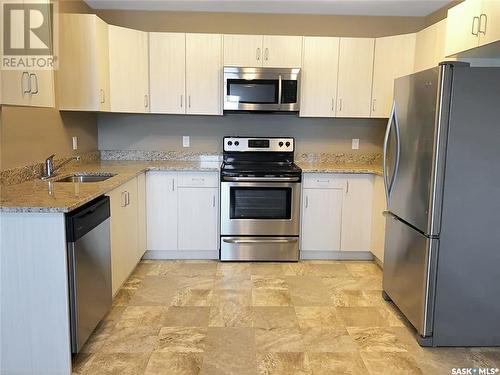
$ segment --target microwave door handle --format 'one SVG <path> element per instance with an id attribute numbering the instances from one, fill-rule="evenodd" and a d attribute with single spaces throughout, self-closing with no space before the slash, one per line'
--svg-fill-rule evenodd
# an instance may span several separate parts
<path id="1" fill-rule="evenodd" d="M 278 105 L 281 110 L 282 98 L 282 77 L 280 74 L 278 77 Z"/>

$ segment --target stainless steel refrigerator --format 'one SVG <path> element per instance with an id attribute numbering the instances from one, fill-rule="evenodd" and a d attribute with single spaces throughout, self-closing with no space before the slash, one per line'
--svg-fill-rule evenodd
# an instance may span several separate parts
<path id="1" fill-rule="evenodd" d="M 384 175 L 387 203 L 383 282 L 384 298 L 392 300 L 417 331 L 420 344 L 426 346 L 500 346 L 500 68 L 481 68 L 458 62 L 444 62 L 438 67 L 400 78 L 395 81 L 393 109 L 388 124 L 384 141 Z"/>

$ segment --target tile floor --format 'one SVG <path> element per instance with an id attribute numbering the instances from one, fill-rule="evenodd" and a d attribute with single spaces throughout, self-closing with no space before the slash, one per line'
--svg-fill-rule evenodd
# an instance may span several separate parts
<path id="1" fill-rule="evenodd" d="M 240 263 L 223 263 L 208 261 L 142 261 L 117 295 L 111 311 L 74 361 L 74 374 L 154 375 L 159 374 L 177 375 L 208 374 L 218 375 L 273 374 L 366 374 L 373 375 L 451 374 L 452 367 L 500 367 L 500 348 L 467 349 L 461 348 L 424 349 L 418 346 L 404 320 L 392 306 L 381 298 L 382 272 L 373 262 L 360 262 Z"/>

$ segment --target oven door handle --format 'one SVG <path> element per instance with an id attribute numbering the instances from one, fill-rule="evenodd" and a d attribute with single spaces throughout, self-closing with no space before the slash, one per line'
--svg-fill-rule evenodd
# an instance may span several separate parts
<path id="1" fill-rule="evenodd" d="M 266 243 L 296 243 L 298 240 L 298 238 L 284 239 L 234 239 L 222 238 L 223 242 L 227 243 L 238 244 L 247 244 Z"/>
<path id="2" fill-rule="evenodd" d="M 289 181 L 294 182 L 300 181 L 300 177 L 223 177 L 224 182 L 225 181 L 246 182 L 291 182 Z"/>

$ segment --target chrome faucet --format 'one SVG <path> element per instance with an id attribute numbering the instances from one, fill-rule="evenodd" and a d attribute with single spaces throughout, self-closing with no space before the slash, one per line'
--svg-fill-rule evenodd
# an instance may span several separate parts
<path id="1" fill-rule="evenodd" d="M 56 154 L 52 154 L 45 160 L 44 167 L 44 173 L 43 171 L 42 179 L 46 179 L 50 178 L 54 176 L 56 171 L 60 169 L 63 166 L 73 160 L 77 160 L 78 161 L 80 160 L 80 156 L 74 156 L 66 160 L 61 163 L 56 167 L 54 165 L 54 161 L 53 159 Z"/>

